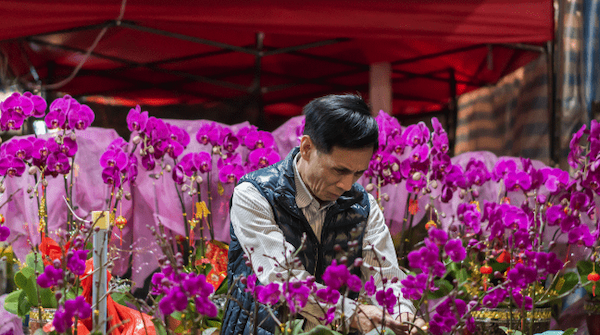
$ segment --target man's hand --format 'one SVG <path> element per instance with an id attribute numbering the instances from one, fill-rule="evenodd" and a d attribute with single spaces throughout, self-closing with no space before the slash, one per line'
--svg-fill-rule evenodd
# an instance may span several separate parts
<path id="1" fill-rule="evenodd" d="M 395 320 L 386 313 L 385 320 L 382 320 L 383 312 L 379 307 L 371 305 L 359 305 L 356 310 L 351 324 L 351 328 L 358 329 L 361 333 L 366 334 L 378 326 L 383 325 L 393 331 L 395 334 L 402 335 L 408 334 L 408 325 L 404 325 L 400 320 Z"/>
<path id="2" fill-rule="evenodd" d="M 423 319 L 419 318 L 414 319 L 414 315 L 412 313 L 404 312 L 402 313 L 401 313 L 397 319 L 398 320 L 403 323 L 407 321 L 415 324 L 417 327 L 416 327 L 411 326 L 413 325 L 407 325 L 410 331 L 410 335 L 418 334 L 419 334 L 417 326 L 425 331 L 427 334 L 427 330 L 422 327 L 426 325 L 426 323 Z"/>

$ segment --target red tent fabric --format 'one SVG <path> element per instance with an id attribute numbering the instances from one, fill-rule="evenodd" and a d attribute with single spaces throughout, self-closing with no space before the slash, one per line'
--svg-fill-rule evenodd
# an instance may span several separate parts
<path id="1" fill-rule="evenodd" d="M 94 1 L 90 0 L 14 0 L 0 2 L 0 47 L 13 75 L 31 83 L 34 79 L 30 72 L 31 64 L 43 82 L 55 82 L 67 76 L 83 57 L 81 52 L 89 47 L 105 24 L 110 27 L 76 78 L 59 90 L 76 96 L 91 95 L 107 96 L 127 104 L 139 102 L 153 104 L 189 103 L 238 99 L 256 91 L 256 38 L 257 31 L 264 33 L 260 67 L 260 84 L 265 110 L 282 115 L 282 104 L 301 106 L 311 98 L 332 92 L 368 92 L 369 63 L 392 62 L 393 69 L 394 113 L 411 113 L 439 109 L 447 104 L 453 93 L 449 80 L 453 71 L 456 81 L 456 95 L 495 81 L 538 56 L 538 52 L 512 48 L 506 44 L 521 43 L 540 45 L 553 38 L 553 15 L 552 0 L 388 1 L 384 0 L 254 1 L 129 0 L 126 4 L 122 25 L 115 25 L 121 6 L 121 0 Z M 307 47 L 293 50 L 285 49 L 300 45 Z M 291 108 L 290 114 L 298 113 L 299 108 Z"/>

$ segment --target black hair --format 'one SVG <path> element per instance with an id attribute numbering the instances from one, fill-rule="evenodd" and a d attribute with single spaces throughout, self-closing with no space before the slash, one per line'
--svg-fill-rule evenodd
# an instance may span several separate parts
<path id="1" fill-rule="evenodd" d="M 360 96 L 351 94 L 343 95 L 329 95 L 315 99 L 310 102 L 304 107 L 305 121 L 304 135 L 308 135 L 316 146 L 317 150 L 326 154 L 330 153 L 334 146 L 349 149 L 357 149 L 371 147 L 376 151 L 378 146 L 378 139 L 379 133 L 377 124 L 371 113 L 370 108 Z"/>

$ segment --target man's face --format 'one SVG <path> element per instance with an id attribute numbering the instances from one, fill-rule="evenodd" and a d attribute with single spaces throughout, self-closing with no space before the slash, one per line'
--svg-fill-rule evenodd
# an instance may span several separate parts
<path id="1" fill-rule="evenodd" d="M 316 149 L 309 136 L 304 135 L 302 138 L 300 147 L 301 157 L 298 167 L 299 171 L 304 182 L 315 197 L 322 202 L 335 201 L 345 192 L 351 189 L 352 185 L 363 175 L 368 166 L 373 154 L 373 147 L 354 149 L 350 149 L 338 147 L 333 147 L 329 154 L 322 153 Z"/>

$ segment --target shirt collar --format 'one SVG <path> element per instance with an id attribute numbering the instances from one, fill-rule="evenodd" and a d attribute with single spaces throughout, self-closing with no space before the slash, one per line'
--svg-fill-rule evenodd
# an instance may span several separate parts
<path id="1" fill-rule="evenodd" d="M 314 202 L 317 208 L 325 208 L 330 206 L 334 203 L 329 201 L 326 205 L 321 206 L 316 198 L 312 195 L 302 179 L 297 168 L 297 163 L 301 157 L 299 152 L 294 158 L 294 162 L 293 166 L 295 183 L 296 189 L 296 202 L 298 207 L 302 209 L 307 207 Z"/>

